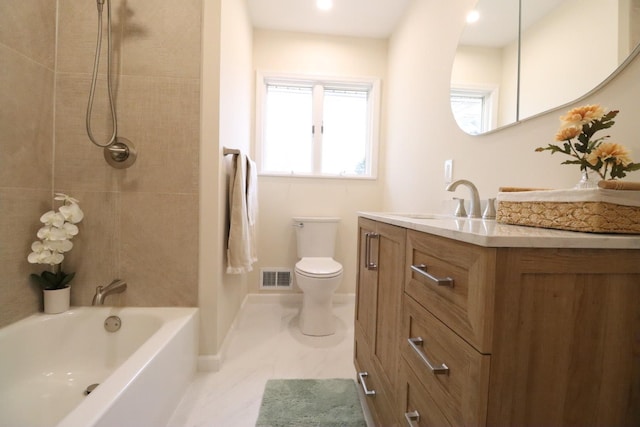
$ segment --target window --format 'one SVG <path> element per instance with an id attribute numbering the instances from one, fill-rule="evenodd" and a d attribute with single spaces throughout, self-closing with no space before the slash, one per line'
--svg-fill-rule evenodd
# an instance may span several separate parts
<path id="1" fill-rule="evenodd" d="M 495 106 L 493 100 L 495 91 L 469 88 L 456 88 L 451 90 L 450 97 L 453 114 L 460 128 L 469 134 L 474 135 L 486 132 L 494 128 L 496 119 L 494 110 Z"/>
<path id="2" fill-rule="evenodd" d="M 257 122 L 257 149 L 260 174 L 267 175 L 374 178 L 376 173 L 378 98 L 379 84 L 377 80 L 363 80 L 313 79 L 278 75 L 270 76 L 258 73 Z"/>

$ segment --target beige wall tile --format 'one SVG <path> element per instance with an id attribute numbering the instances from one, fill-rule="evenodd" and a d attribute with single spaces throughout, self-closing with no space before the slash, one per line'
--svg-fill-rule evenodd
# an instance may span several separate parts
<path id="1" fill-rule="evenodd" d="M 2 265 L 3 283 L 0 292 L 0 327 L 4 326 L 41 310 L 42 298 L 40 289 L 29 281 L 30 273 L 38 273 L 44 270 L 43 266 L 29 264 L 27 260 L 31 244 L 36 238 L 36 233 L 40 226 L 39 219 L 41 215 L 51 207 L 51 195 L 50 190 L 33 190 L 0 188 L 0 265 Z"/>
<path id="2" fill-rule="evenodd" d="M 95 1 L 59 0 L 59 15 L 57 72 L 91 73 L 93 69 L 98 31 L 98 14 Z M 122 17 L 125 0 L 112 0 L 112 58 L 112 71 L 115 75 L 120 68 L 122 30 Z M 103 36 L 99 72 L 103 74 L 107 71 L 107 10 L 106 2 L 103 11 Z"/>
<path id="3" fill-rule="evenodd" d="M 160 2 L 153 0 L 140 0 L 135 2 L 129 2 L 127 19 L 124 23 L 123 56 L 122 62 L 124 74 L 152 76 L 164 76 L 188 78 L 199 78 L 200 74 L 201 49 L 200 33 L 202 9 L 201 0 L 189 0 Z"/>
<path id="4" fill-rule="evenodd" d="M 139 161 L 130 169 L 116 170 L 104 162 L 102 149 L 91 144 L 86 134 L 85 120 L 97 30 L 97 14 L 94 1 L 58 0 L 60 24 L 56 79 L 52 71 L 37 66 L 7 47 L 0 31 L 0 68 L 9 72 L 0 74 L 0 91 L 15 100 L 5 102 L 2 112 L 0 182 L 0 218 L 1 262 L 14 266 L 7 276 L 12 288 L 0 290 L 0 306 L 11 308 L 0 312 L 0 326 L 42 309 L 41 292 L 29 285 L 27 277 L 31 271 L 42 271 L 26 263 L 27 249 L 36 236 L 37 220 L 45 209 L 38 200 L 51 200 L 51 187 L 78 198 L 86 216 L 74 241 L 74 249 L 65 257 L 64 270 L 77 272 L 72 287 L 72 305 L 89 305 L 98 285 L 105 285 L 115 278 L 126 279 L 130 287 L 124 294 L 109 297 L 107 305 L 170 306 L 197 306 L 198 268 L 198 177 L 200 96 L 199 91 L 201 2 L 113 1 L 114 57 L 114 88 L 121 135 L 133 141 L 140 153 Z M 111 131 L 104 70 L 106 52 L 103 47 L 101 73 L 99 77 L 91 127 L 101 143 L 106 140 Z M 120 37 L 126 25 L 129 43 L 127 51 L 131 76 L 117 73 L 123 54 Z M 22 245 L 13 252 L 7 249 L 6 241 L 17 241 Z M 6 187 L 43 187 L 25 192 Z M 24 218 L 24 212 L 35 211 L 34 218 Z M 40 0 L 51 6 L 57 2 Z M 50 87 L 40 87 L 46 80 Z M 18 143 L 28 139 L 32 144 Z"/>
<path id="5" fill-rule="evenodd" d="M 71 305 L 90 305 L 97 285 L 106 285 L 118 276 L 118 270 L 119 258 L 118 254 L 119 228 L 119 194 L 114 192 L 89 192 L 73 189 L 62 188 L 57 190 L 78 199 L 85 216 L 82 222 L 78 225 L 80 230 L 78 235 L 72 241 L 74 245 L 73 249 L 65 255 L 64 266 L 64 272 L 75 272 L 76 274 L 71 284 Z"/>
<path id="6" fill-rule="evenodd" d="M 121 222 L 120 226 L 121 244 L 120 248 L 121 278 L 127 281 L 129 285 L 125 296 L 127 306 L 197 306 L 198 260 L 198 194 L 189 194 L 121 193 Z"/>
<path id="7" fill-rule="evenodd" d="M 153 77 L 137 77 L 123 76 L 119 99 L 119 133 L 134 143 L 138 151 L 138 161 L 123 178 L 122 189 L 128 191 L 176 192 L 185 193 L 197 192 L 198 186 L 199 120 L 200 89 L 198 80 L 191 80 Z"/>
<path id="8" fill-rule="evenodd" d="M 53 99 L 53 72 L 5 47 L 0 46 L 0 94 L 2 102 L 0 104 L 0 186 L 7 187 L 41 188 L 51 186 L 52 169 Z"/>
<path id="9" fill-rule="evenodd" d="M 49 69 L 54 70 L 55 47 L 56 2 L 49 0 L 1 0 L 0 5 L 0 44 L 5 45 Z"/>
<path id="10" fill-rule="evenodd" d="M 199 80 L 171 79 L 173 78 L 119 76 L 117 97 L 118 135 L 132 141 L 138 152 L 138 159 L 133 166 L 125 170 L 114 169 L 104 161 L 102 150 L 91 143 L 86 135 L 85 122 L 89 80 L 85 75 L 62 74 L 57 79 L 56 126 L 56 186 L 93 191 L 112 191 L 195 192 L 198 186 L 199 132 Z M 108 141 L 111 132 L 110 113 L 106 104 L 97 100 L 91 117 L 94 134 L 100 143 Z"/>
<path id="11" fill-rule="evenodd" d="M 118 191 L 122 178 L 131 170 L 118 170 L 113 168 L 106 163 L 103 156 L 103 149 L 92 144 L 87 135 L 85 123 L 86 111 L 90 82 L 90 77 L 86 75 L 59 74 L 57 77 L 56 102 L 55 187 L 86 191 Z M 105 80 L 101 77 L 99 86 L 100 94 L 100 99 L 96 98 L 92 115 L 92 127 L 95 138 L 102 144 L 107 142 L 111 135 L 112 127 L 109 109 L 105 102 L 106 94 Z"/>

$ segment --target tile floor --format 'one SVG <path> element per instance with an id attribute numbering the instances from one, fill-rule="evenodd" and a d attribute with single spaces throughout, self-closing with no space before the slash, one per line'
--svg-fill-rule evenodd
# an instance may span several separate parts
<path id="1" fill-rule="evenodd" d="M 297 323 L 300 304 L 295 302 L 282 302 L 269 299 L 247 302 L 241 311 L 231 334 L 226 358 L 219 372 L 198 373 L 167 427 L 250 427 L 255 425 L 266 380 L 273 378 L 356 378 L 353 362 L 353 330 L 354 302 L 334 303 L 334 309 L 338 327 L 335 335 L 327 337 L 310 337 L 300 334 Z"/>

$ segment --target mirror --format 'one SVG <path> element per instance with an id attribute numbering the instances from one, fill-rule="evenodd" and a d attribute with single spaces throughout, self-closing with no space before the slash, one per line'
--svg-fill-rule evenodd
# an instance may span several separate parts
<path id="1" fill-rule="evenodd" d="M 468 134 L 482 134 L 562 106 L 578 99 L 603 83 L 633 54 L 637 53 L 640 40 L 640 0 L 479 0 L 475 9 L 480 17 L 477 21 L 466 25 L 457 50 L 451 77 L 451 106 L 458 125 Z"/>

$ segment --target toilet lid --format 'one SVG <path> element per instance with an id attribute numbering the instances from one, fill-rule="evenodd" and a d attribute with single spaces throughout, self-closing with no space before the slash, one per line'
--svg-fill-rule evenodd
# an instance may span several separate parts
<path id="1" fill-rule="evenodd" d="M 332 277 L 342 273 L 342 265 L 333 259 L 328 257 L 308 257 L 306 258 L 302 258 L 296 265 L 296 271 L 306 276 L 317 277 Z"/>

